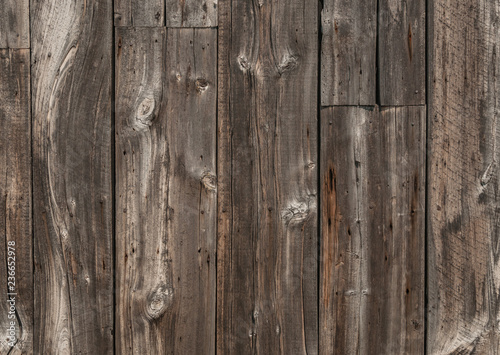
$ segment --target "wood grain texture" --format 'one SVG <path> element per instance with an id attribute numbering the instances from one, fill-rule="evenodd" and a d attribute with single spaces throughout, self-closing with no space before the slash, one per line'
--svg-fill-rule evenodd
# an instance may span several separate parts
<path id="1" fill-rule="evenodd" d="M 500 127 L 498 112 L 500 105 L 500 85 L 498 69 L 500 65 L 499 29 L 500 4 L 495 1 L 447 1 L 439 0 L 431 3 L 432 27 L 430 31 L 429 119 L 430 139 L 429 143 L 428 250 L 429 320 L 427 354 L 500 354 L 500 336 L 498 330 L 498 320 L 500 316 L 499 212 L 500 202 L 499 195 Z"/>
<path id="2" fill-rule="evenodd" d="M 299 0 L 285 2 L 263 1 L 259 3 L 238 0 L 232 2 L 232 15 L 226 16 L 228 3 L 224 3 L 222 21 L 231 21 L 223 23 L 219 39 L 221 65 L 229 65 L 229 73 L 220 68 L 220 78 L 226 78 L 220 99 L 228 98 L 230 105 L 222 104 L 222 113 L 219 117 L 219 172 L 230 176 L 221 177 L 219 203 L 223 213 L 219 221 L 218 279 L 219 291 L 217 331 L 220 352 L 230 354 L 318 354 L 317 307 L 317 127 L 318 11 L 317 4 Z M 224 210 L 230 204 L 231 214 Z"/>
<path id="3" fill-rule="evenodd" d="M 114 26 L 131 26 L 154 27 L 160 27 L 164 26 L 165 16 L 165 5 L 164 0 L 114 0 Z"/>
<path id="4" fill-rule="evenodd" d="M 112 15 L 111 3 L 90 0 L 80 3 L 57 0 L 44 0 L 31 2 L 32 46 L 33 178 L 34 210 L 34 264 L 35 279 L 34 354 L 111 354 L 113 350 L 112 176 L 111 141 Z"/>
<path id="5" fill-rule="evenodd" d="M 323 9 L 321 14 L 322 22 L 321 67 L 321 106 L 342 105 L 374 105 L 376 101 L 376 54 L 377 32 L 377 0 L 324 0 Z"/>
<path id="6" fill-rule="evenodd" d="M 215 350 L 215 323 L 216 179 L 215 175 L 216 143 L 217 46 L 215 29 L 171 29 L 135 28 L 121 28 L 117 30 L 116 67 L 116 107 L 117 225 L 117 353 L 143 354 L 145 349 L 154 354 L 213 354 Z"/>
<path id="7" fill-rule="evenodd" d="M 3 284 L 2 301 L 0 305 L 0 326 L 2 333 L 0 344 L 0 353 L 19 354 L 33 353 L 33 274 L 32 251 L 31 196 L 31 132 L 30 87 L 30 56 L 28 49 L 5 49 L 0 51 L 0 207 L 0 272 Z M 10 346 L 6 335 L 12 321 L 16 330 L 16 339 L 14 347 Z M 6 300 L 11 298 L 6 293 L 14 293 L 16 312 L 11 312 L 10 305 Z M 15 251 L 15 256 L 9 255 L 9 251 Z M 14 286 L 14 290 L 9 290 L 7 286 Z M 8 279 L 11 275 L 15 279 Z M 7 284 L 8 280 L 14 284 Z M 15 274 L 9 274 L 13 270 Z"/>
<path id="8" fill-rule="evenodd" d="M 2 0 L 0 7 L 0 48 L 30 48 L 29 11 L 29 0 Z"/>
<path id="9" fill-rule="evenodd" d="M 386 108 L 379 112 L 378 108 L 348 107 L 330 107 L 321 110 L 321 240 L 320 287 L 320 354 L 424 354 L 424 264 L 425 232 L 424 228 L 425 194 L 425 107 Z"/>
<path id="10" fill-rule="evenodd" d="M 402 1 L 398 0 L 379 1 L 378 50 L 379 80 L 380 102 L 382 106 L 401 105 L 418 105 L 425 104 L 426 68 L 425 26 L 426 26 L 425 0 Z"/>
<path id="11" fill-rule="evenodd" d="M 218 0 L 166 0 L 166 23 L 167 27 L 216 27 L 218 23 Z"/>

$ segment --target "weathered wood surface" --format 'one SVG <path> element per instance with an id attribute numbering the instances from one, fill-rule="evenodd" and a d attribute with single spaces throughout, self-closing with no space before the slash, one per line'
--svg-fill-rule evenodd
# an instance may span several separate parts
<path id="1" fill-rule="evenodd" d="M 20 354 L 33 353 L 33 301 L 31 195 L 31 138 L 30 93 L 30 64 L 29 49 L 1 49 L 0 54 L 0 211 L 0 272 L 3 284 L 2 301 L 0 305 L 0 326 L 2 333 L 0 344 L 0 354 Z M 6 334 L 13 321 L 17 340 L 14 347 L 9 346 Z M 11 313 L 10 305 L 6 300 L 10 298 L 5 293 L 13 293 L 17 312 Z M 14 251 L 15 255 L 9 255 L 9 251 Z M 14 265 L 14 275 L 8 273 L 13 270 Z M 10 290 L 10 285 L 15 288 Z"/>
<path id="2" fill-rule="evenodd" d="M 385 106 L 420 105 L 425 103 L 426 69 L 425 65 L 426 57 L 425 36 L 426 16 L 425 11 L 426 5 L 424 0 L 401 1 L 397 0 L 379 1 L 378 50 L 380 105 Z"/>
<path id="3" fill-rule="evenodd" d="M 30 12 L 32 44 L 33 183 L 34 225 L 34 275 L 35 279 L 34 310 L 34 354 L 111 354 L 113 350 L 113 301 L 112 190 L 111 127 L 112 35 L 112 13 L 111 2 L 86 1 L 79 3 L 56 0 L 32 1 Z"/>
<path id="4" fill-rule="evenodd" d="M 117 32 L 116 63 L 116 93 L 117 239 L 117 353 L 143 354 L 145 345 L 150 353 L 210 354 L 215 352 L 216 193 L 216 142 L 217 46 L 216 29 L 178 29 L 120 28 Z"/>
<path id="5" fill-rule="evenodd" d="M 164 0 L 114 0 L 114 22 L 115 26 L 131 26 L 154 27 L 160 27 L 164 26 L 165 16 L 165 5 Z"/>
<path id="6" fill-rule="evenodd" d="M 218 8 L 217 10 L 218 0 L 166 0 L 166 23 L 167 27 L 215 27 L 218 23 Z"/>
<path id="7" fill-rule="evenodd" d="M 500 95 L 499 73 L 500 61 L 499 27 L 500 5 L 497 1 L 447 1 L 439 0 L 431 3 L 432 26 L 430 30 L 429 118 L 428 213 L 428 290 L 429 304 L 427 346 L 427 354 L 500 354 L 500 336 L 498 332 L 500 299 L 499 228 L 499 195 L 500 127 L 498 115 Z"/>
<path id="8" fill-rule="evenodd" d="M 29 13 L 29 0 L 2 0 L 0 7 L 0 48 L 29 48 L 30 44 Z"/>
<path id="9" fill-rule="evenodd" d="M 348 107 L 330 107 L 321 110 L 321 240 L 320 287 L 320 354 L 424 354 L 424 264 L 425 232 L 424 228 L 425 198 L 425 107 L 384 108 L 379 112 L 378 108 Z"/>
<path id="10" fill-rule="evenodd" d="M 322 24 L 321 65 L 321 106 L 340 105 L 374 105 L 376 101 L 376 69 L 377 19 L 377 0 L 325 0 L 321 14 Z"/>
<path id="11" fill-rule="evenodd" d="M 317 4 L 300 0 L 287 2 L 262 1 L 258 4 L 245 1 L 232 1 L 232 16 L 225 14 L 230 3 L 224 2 L 222 21 L 231 21 L 223 24 L 219 39 L 221 66 L 229 64 L 229 72 L 223 66 L 219 71 L 224 82 L 220 100 L 227 99 L 230 105 L 223 103 L 219 122 L 219 173 L 224 175 L 219 183 L 219 203 L 223 214 L 219 221 L 218 279 L 218 313 L 217 330 L 220 353 L 245 354 L 253 353 L 318 354 L 317 307 L 317 122 L 318 11 Z M 229 204 L 232 210 L 230 215 L 223 209 Z"/>

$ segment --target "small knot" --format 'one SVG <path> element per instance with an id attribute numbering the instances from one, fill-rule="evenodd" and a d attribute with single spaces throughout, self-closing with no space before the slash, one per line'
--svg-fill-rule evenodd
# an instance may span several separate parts
<path id="1" fill-rule="evenodd" d="M 295 55 L 285 54 L 281 62 L 278 66 L 277 68 L 280 75 L 287 71 L 290 71 L 297 67 L 298 63 L 298 59 Z"/>
<path id="2" fill-rule="evenodd" d="M 147 97 L 142 100 L 137 109 L 136 120 L 139 126 L 146 127 L 151 125 L 154 118 L 155 100 L 153 97 Z"/>
<path id="3" fill-rule="evenodd" d="M 196 80 L 196 89 L 198 93 L 200 93 L 206 91 L 208 87 L 208 81 L 204 79 L 201 78 Z"/>
<path id="4" fill-rule="evenodd" d="M 160 286 L 158 289 L 151 293 L 148 297 L 146 311 L 146 315 L 148 319 L 152 320 L 160 318 L 164 314 L 171 302 L 173 294 L 173 289 L 169 287 L 164 286 Z"/>
<path id="5" fill-rule="evenodd" d="M 205 189 L 209 191 L 216 191 L 217 184 L 217 180 L 216 176 L 210 173 L 205 173 L 202 178 L 201 181 L 202 184 Z"/>
<path id="6" fill-rule="evenodd" d="M 246 71 L 252 68 L 247 58 L 243 55 L 239 55 L 237 61 L 238 59 L 238 63 L 240 66 L 241 70 Z"/>

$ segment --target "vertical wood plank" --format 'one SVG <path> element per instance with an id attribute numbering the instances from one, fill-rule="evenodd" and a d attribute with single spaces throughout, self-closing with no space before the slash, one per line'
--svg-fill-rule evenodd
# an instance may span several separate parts
<path id="1" fill-rule="evenodd" d="M 0 177 L 0 246 L 0 273 L 3 285 L 2 300 L 0 304 L 0 327 L 3 331 L 0 346 L 0 353 L 20 354 L 33 353 L 33 282 L 31 204 L 31 127 L 30 104 L 30 57 L 28 49 L 12 50 L 0 50 Z M 6 335 L 13 324 L 16 337 L 10 338 Z M 7 300 L 14 298 L 15 312 Z M 9 255 L 9 250 L 15 254 Z"/>
<path id="2" fill-rule="evenodd" d="M 117 299 L 117 352 L 143 354 L 145 346 L 151 353 L 215 353 L 215 326 L 216 179 L 215 175 L 216 143 L 217 46 L 215 29 L 169 29 L 167 36 L 164 29 L 144 29 L 124 28 L 117 31 L 116 83 L 117 141 L 116 156 L 117 172 L 117 285 L 119 292 Z"/>
<path id="3" fill-rule="evenodd" d="M 418 105 L 425 104 L 426 66 L 425 58 L 426 54 L 425 37 L 426 16 L 425 11 L 426 5 L 424 0 L 403 1 L 395 0 L 384 0 L 379 2 L 378 50 L 380 102 L 382 106 L 400 105 Z"/>
<path id="4" fill-rule="evenodd" d="M 218 0 L 166 0 L 166 23 L 167 27 L 216 27 L 218 23 Z"/>
<path id="5" fill-rule="evenodd" d="M 232 2 L 232 16 L 225 15 L 228 4 L 223 7 L 223 15 L 218 21 L 231 21 L 223 24 L 219 39 L 221 66 L 229 64 L 229 74 L 222 69 L 220 78 L 230 79 L 220 91 L 228 94 L 230 105 L 223 104 L 219 124 L 219 174 L 229 174 L 230 178 L 221 177 L 219 203 L 222 213 L 219 220 L 220 231 L 218 256 L 219 260 L 218 284 L 224 286 L 219 291 L 218 317 L 219 351 L 226 354 L 272 353 L 295 354 L 318 354 L 317 307 L 317 126 L 318 4 L 299 0 L 284 2 L 264 1 L 259 3 L 237 0 Z M 231 214 L 226 213 L 225 206 L 231 206 Z"/>
<path id="6" fill-rule="evenodd" d="M 29 12 L 29 0 L 2 0 L 0 7 L 0 48 L 30 48 Z"/>
<path id="7" fill-rule="evenodd" d="M 430 140 L 428 213 L 428 266 L 429 318 L 427 353 L 432 354 L 496 354 L 500 353 L 500 338 L 498 330 L 499 309 L 500 305 L 499 222 L 500 150 L 499 146 L 500 132 L 499 114 L 500 100 L 499 68 L 500 64 L 499 26 L 500 4 L 495 1 L 439 1 L 430 2 L 431 26 L 430 34 L 429 117 Z"/>
<path id="8" fill-rule="evenodd" d="M 55 0 L 31 1 L 32 46 L 33 142 L 34 233 L 35 281 L 34 353 L 41 354 L 66 353 L 109 354 L 113 353 L 113 272 L 112 249 L 112 181 L 111 134 L 111 94 L 112 12 L 111 3 L 90 0 L 80 3 Z"/>
<path id="9" fill-rule="evenodd" d="M 165 16 L 165 5 L 164 0 L 114 0 L 114 26 L 121 26 L 154 27 L 160 27 L 164 26 Z"/>
<path id="10" fill-rule="evenodd" d="M 359 107 L 329 107 L 321 111 L 321 253 L 320 276 L 320 354 L 424 354 L 424 277 L 425 137 L 425 107 L 386 108 L 381 111 Z"/>
<path id="11" fill-rule="evenodd" d="M 322 15 L 321 71 L 321 106 L 342 105 L 374 105 L 376 101 L 376 53 L 377 31 L 377 0 L 324 0 Z"/>

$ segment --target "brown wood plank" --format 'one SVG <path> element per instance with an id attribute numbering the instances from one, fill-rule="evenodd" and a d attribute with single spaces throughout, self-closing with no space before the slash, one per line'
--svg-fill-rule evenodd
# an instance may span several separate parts
<path id="1" fill-rule="evenodd" d="M 218 0 L 166 0 L 166 23 L 167 27 L 216 27 L 218 23 Z"/>
<path id="2" fill-rule="evenodd" d="M 117 33 L 116 64 L 116 113 L 117 142 L 116 149 L 117 179 L 117 290 L 117 353 L 143 354 L 145 347 L 150 353 L 211 354 L 215 351 L 216 179 L 215 175 L 216 143 L 217 42 L 215 29 L 169 29 L 167 37 L 164 29 L 148 29 L 120 28 Z"/>
<path id="3" fill-rule="evenodd" d="M 0 53 L 0 199 L 0 271 L 3 285 L 2 300 L 0 304 L 0 329 L 2 329 L 2 340 L 0 344 L 0 354 L 21 354 L 33 353 L 33 274 L 32 251 L 31 190 L 31 126 L 30 103 L 30 55 L 27 49 L 12 50 L 2 49 Z M 10 337 L 11 327 L 16 335 Z M 12 299 L 12 302 L 5 302 Z"/>
<path id="4" fill-rule="evenodd" d="M 43 0 L 31 2 L 33 125 L 33 166 L 35 287 L 34 354 L 72 353 L 77 354 L 112 354 L 113 348 L 112 184 L 111 131 L 112 3 L 89 0 L 81 4 L 59 0 Z"/>
<path id="5" fill-rule="evenodd" d="M 428 283 L 429 305 L 427 343 L 427 354 L 500 354 L 500 340 L 498 325 L 500 301 L 499 282 L 500 273 L 499 252 L 499 196 L 500 126 L 498 115 L 500 104 L 499 55 L 500 51 L 498 19 L 500 15 L 499 2 L 483 0 L 449 1 L 440 0 L 430 3 L 431 30 L 429 34 L 430 42 L 429 107 L 428 224 Z"/>
<path id="6" fill-rule="evenodd" d="M 114 0 L 114 22 L 115 26 L 131 26 L 154 27 L 160 27 L 164 26 L 165 16 L 165 5 L 164 0 Z"/>
<path id="7" fill-rule="evenodd" d="M 30 48 L 29 14 L 29 0 L 2 0 L 0 7 L 0 48 Z"/>
<path id="8" fill-rule="evenodd" d="M 425 11 L 426 5 L 424 0 L 402 1 L 396 0 L 379 1 L 379 11 L 378 40 L 379 48 L 378 52 L 380 104 L 384 106 L 399 105 L 418 105 L 425 104 L 425 91 L 426 79 L 425 58 L 426 54 L 425 37 L 426 16 Z"/>
<path id="9" fill-rule="evenodd" d="M 317 306 L 317 128 L 318 3 L 299 0 L 285 2 L 262 1 L 258 5 L 247 1 L 233 1 L 231 17 L 227 13 L 229 4 L 224 2 L 220 36 L 219 45 L 221 62 L 219 80 L 224 80 L 220 100 L 222 109 L 219 118 L 219 166 L 220 182 L 219 207 L 223 214 L 219 218 L 218 283 L 220 287 L 218 291 L 218 351 L 225 354 L 307 354 L 318 353 Z M 224 209 L 230 205 L 230 214 Z"/>
<path id="10" fill-rule="evenodd" d="M 424 228 L 425 190 L 425 107 L 386 108 L 379 112 L 378 108 L 346 107 L 330 107 L 321 110 L 321 253 L 320 278 L 320 354 L 424 354 L 424 258 L 425 232 Z"/>
<path id="11" fill-rule="evenodd" d="M 340 105 L 376 105 L 376 53 L 377 31 L 377 0 L 324 0 L 322 15 L 321 72 L 321 106 Z"/>

